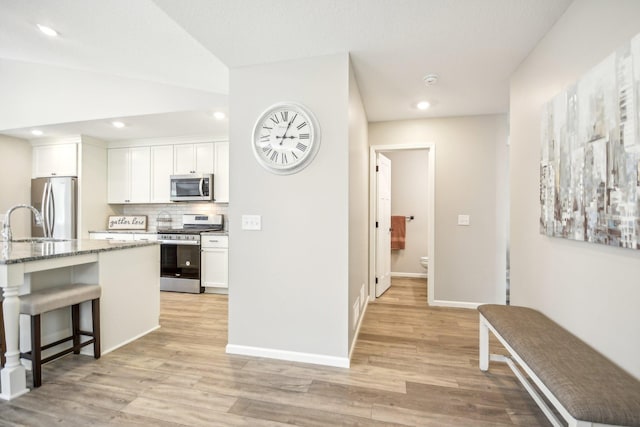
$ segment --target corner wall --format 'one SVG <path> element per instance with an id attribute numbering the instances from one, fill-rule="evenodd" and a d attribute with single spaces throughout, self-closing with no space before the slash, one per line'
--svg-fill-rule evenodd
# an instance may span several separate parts
<path id="1" fill-rule="evenodd" d="M 0 226 L 4 218 L 4 213 L 12 206 L 18 204 L 30 204 L 30 199 L 32 160 L 32 149 L 30 143 L 26 140 L 0 135 L 0 159 L 5 160 L 0 168 Z M 20 209 L 12 214 L 11 221 L 12 234 L 16 237 L 27 237 L 31 235 L 31 211 Z"/>
<path id="2" fill-rule="evenodd" d="M 234 200 L 229 205 L 229 228 L 230 240 L 229 263 L 229 327 L 228 352 L 342 366 L 348 366 L 349 222 L 349 57 L 345 53 L 328 56 L 232 69 L 230 75 L 230 190 Z M 305 105 L 317 116 L 322 134 L 321 146 L 315 159 L 307 168 L 293 175 L 275 175 L 262 168 L 257 162 L 252 151 L 252 133 L 254 124 L 259 115 L 271 105 L 283 101 L 295 101 Z M 262 215 L 262 231 L 241 230 L 242 217 L 246 214 Z"/>
<path id="3" fill-rule="evenodd" d="M 361 320 L 363 311 L 368 301 L 368 194 L 369 190 L 368 181 L 368 148 L 367 119 L 357 82 L 350 63 L 349 66 L 349 207 L 349 283 L 348 298 L 349 336 L 349 349 L 351 350 L 355 341 L 357 328 Z M 364 294 L 360 293 L 364 288 Z"/>
<path id="4" fill-rule="evenodd" d="M 633 0 L 584 0 L 574 2 L 513 75 L 511 83 L 511 155 L 510 159 L 511 209 L 511 289 L 512 303 L 532 307 L 540 310 L 588 343 L 635 376 L 640 379 L 640 251 L 612 247 L 543 236 L 539 232 L 539 172 L 542 106 L 569 84 L 573 83 L 622 44 L 640 31 L 640 2 Z"/>
<path id="5" fill-rule="evenodd" d="M 506 191 L 505 174 L 500 171 L 507 166 L 497 161 L 507 149 L 507 117 L 503 115 L 478 116 L 369 123 L 369 141 L 371 146 L 399 144 L 433 143 L 435 147 L 435 263 L 435 300 L 466 303 L 505 303 L 506 288 L 506 199 L 503 195 Z M 457 226 L 458 214 L 468 214 L 471 218 L 471 226 Z"/>

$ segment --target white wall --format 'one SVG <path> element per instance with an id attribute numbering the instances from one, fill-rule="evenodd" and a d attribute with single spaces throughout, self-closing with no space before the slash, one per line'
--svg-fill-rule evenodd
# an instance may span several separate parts
<path id="1" fill-rule="evenodd" d="M 539 233 L 539 179 L 541 107 L 565 87 L 577 80 L 591 68 L 640 31 L 640 2 L 633 0 L 583 0 L 574 2 L 567 11 L 518 69 L 512 78 L 510 123 L 511 129 L 511 294 L 513 303 L 537 308 L 571 331 L 640 379 L 640 251 L 546 237 Z"/>
<path id="2" fill-rule="evenodd" d="M 349 214 L 349 311 L 349 348 L 354 347 L 356 327 L 361 317 L 361 311 L 368 300 L 368 291 L 367 287 L 368 279 L 368 174 L 368 151 L 367 118 L 365 113 L 356 79 L 351 66 L 349 72 Z M 361 290 L 364 286 L 366 298 L 362 298 Z M 358 316 L 354 316 L 354 304 L 357 308 Z"/>
<path id="3" fill-rule="evenodd" d="M 0 135 L 0 158 L 2 162 L 0 169 L 0 224 L 4 219 L 4 213 L 12 206 L 18 204 L 30 204 L 30 197 L 32 160 L 31 147 L 28 141 L 11 137 Z M 12 213 L 11 220 L 12 235 L 16 237 L 31 236 L 31 211 L 21 209 Z"/>
<path id="4" fill-rule="evenodd" d="M 348 364 L 349 216 L 349 59 L 347 53 L 308 59 L 230 69 L 230 190 L 234 200 L 229 206 L 230 225 L 229 294 L 229 351 L 331 364 Z M 317 117 L 322 133 L 320 150 L 312 164 L 297 174 L 282 176 L 269 173 L 256 162 L 251 146 L 252 130 L 257 117 L 272 104 L 286 100 L 304 103 Z M 262 231 L 247 231 L 240 229 L 242 214 L 262 215 Z"/>
<path id="5" fill-rule="evenodd" d="M 414 220 L 406 220 L 406 232 L 405 249 L 391 251 L 391 273 L 404 273 L 426 275 L 426 271 L 420 264 L 420 257 L 428 255 L 428 158 L 429 152 L 425 149 L 420 150 L 403 150 L 386 152 L 382 153 L 391 160 L 391 215 L 414 216 Z"/>
<path id="6" fill-rule="evenodd" d="M 507 118 L 503 115 L 479 116 L 369 123 L 369 145 L 407 144 L 426 142 L 435 144 L 435 245 L 434 264 L 435 278 L 434 300 L 469 303 L 495 302 L 501 303 L 505 302 L 506 212 L 506 181 L 501 170 L 507 166 L 498 162 L 499 155 L 507 150 Z M 471 218 L 471 226 L 457 226 L 458 214 L 468 214 Z"/>

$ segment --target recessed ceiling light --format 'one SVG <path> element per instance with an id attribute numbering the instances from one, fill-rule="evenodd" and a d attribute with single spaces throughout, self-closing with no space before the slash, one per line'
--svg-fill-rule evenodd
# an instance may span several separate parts
<path id="1" fill-rule="evenodd" d="M 416 105 L 418 109 L 423 110 L 425 110 L 429 108 L 430 107 L 430 103 L 426 101 L 421 101 Z"/>
<path id="2" fill-rule="evenodd" d="M 40 136 L 43 135 L 43 131 L 36 129 L 32 130 L 31 129 L 31 133 L 36 136 Z"/>
<path id="3" fill-rule="evenodd" d="M 220 120 L 224 119 L 226 116 L 224 112 L 216 111 L 218 112 L 214 112 L 213 115 L 215 119 Z"/>
<path id="4" fill-rule="evenodd" d="M 39 24 L 37 24 L 37 26 L 41 32 L 48 36 L 53 37 L 55 37 L 59 34 L 55 30 L 47 26 Z"/>
<path id="5" fill-rule="evenodd" d="M 113 121 L 112 124 L 114 127 L 119 128 L 124 128 L 126 124 L 120 121 Z"/>

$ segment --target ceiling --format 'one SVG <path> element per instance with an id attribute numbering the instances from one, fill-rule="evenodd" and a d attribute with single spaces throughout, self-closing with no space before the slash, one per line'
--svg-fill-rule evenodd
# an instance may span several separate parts
<path id="1" fill-rule="evenodd" d="M 157 84 L 160 89 L 185 89 L 179 112 L 171 111 L 170 105 L 163 105 L 161 112 L 145 106 L 144 113 L 124 118 L 116 115 L 85 118 L 81 115 L 64 123 L 36 122 L 25 128 L 0 130 L 4 134 L 30 139 L 34 138 L 29 131 L 36 126 L 45 132 L 45 137 L 82 133 L 108 140 L 143 138 L 189 134 L 225 134 L 228 128 L 228 120 L 216 121 L 194 101 L 194 112 L 186 107 L 190 93 L 209 93 L 227 96 L 229 69 L 257 64 L 349 52 L 369 121 L 403 120 L 416 118 L 505 113 L 508 109 L 510 75 L 568 7 L 572 0 L 188 0 L 0 0 L 0 58 L 4 63 L 39 64 L 70 70 Z M 50 40 L 35 29 L 37 23 L 48 25 L 60 33 L 59 37 Z M 422 77 L 431 72 L 440 75 L 437 85 L 425 86 Z M 128 125 L 122 129 L 115 129 L 108 124 L 116 116 Z M 425 112 L 414 107 L 419 100 L 428 100 L 432 106 Z M 33 105 L 34 118 L 41 105 Z"/>

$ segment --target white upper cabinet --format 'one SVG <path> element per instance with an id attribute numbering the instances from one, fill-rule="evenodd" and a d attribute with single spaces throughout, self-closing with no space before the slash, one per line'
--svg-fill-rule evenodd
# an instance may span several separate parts
<path id="1" fill-rule="evenodd" d="M 58 176 L 78 176 L 77 157 L 78 159 L 77 150 L 78 145 L 75 143 L 62 143 L 64 144 L 41 145 L 33 147 L 32 154 L 32 178 Z"/>
<path id="2" fill-rule="evenodd" d="M 214 181 L 214 201 L 220 203 L 229 203 L 229 142 L 219 142 L 215 144 L 215 158 Z"/>
<path id="3" fill-rule="evenodd" d="M 151 178 L 150 171 L 151 167 L 150 156 L 150 147 L 133 147 L 129 148 L 116 148 L 108 150 L 108 203 L 148 203 L 150 199 Z"/>
<path id="4" fill-rule="evenodd" d="M 199 143 L 195 144 L 180 144 L 174 146 L 174 173 L 180 175 L 200 173 L 213 173 L 215 168 L 215 150 L 214 143 Z"/>
<path id="5" fill-rule="evenodd" d="M 159 145 L 157 146 L 151 146 L 151 194 L 150 201 L 153 203 L 170 203 L 170 177 L 173 173 L 174 163 L 174 145 Z"/>

